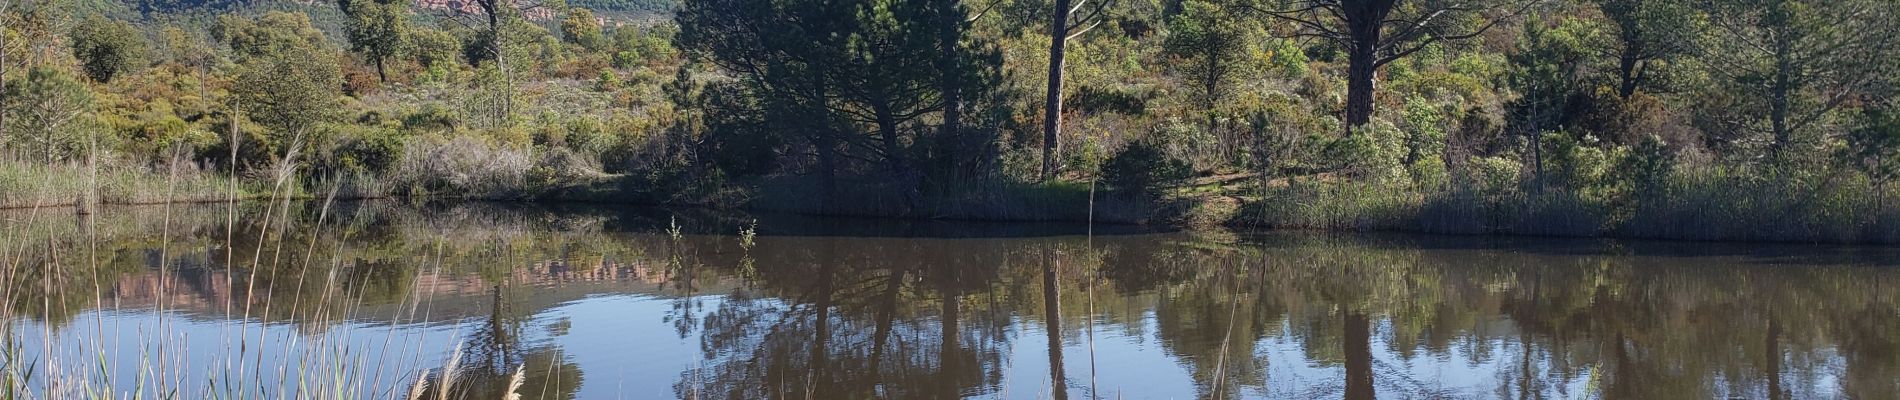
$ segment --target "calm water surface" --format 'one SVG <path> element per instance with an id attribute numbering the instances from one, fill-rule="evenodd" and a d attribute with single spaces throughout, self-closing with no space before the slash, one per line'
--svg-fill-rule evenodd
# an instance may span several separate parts
<path id="1" fill-rule="evenodd" d="M 1900 398 L 1900 251 L 1884 248 L 1372 235 L 1173 233 L 1053 224 L 991 224 L 883 221 L 613 208 L 533 208 L 487 204 L 420 206 L 376 203 L 116 208 L 83 219 L 61 212 L 0 214 L 7 320 L 6 382 L 44 398 L 143 393 L 147 396 L 404 398 L 415 385 L 452 369 L 451 398 L 502 398 L 519 370 L 522 399 L 707 398 L 1010 398 L 1014 399 L 1165 398 L 1646 398 Z"/>

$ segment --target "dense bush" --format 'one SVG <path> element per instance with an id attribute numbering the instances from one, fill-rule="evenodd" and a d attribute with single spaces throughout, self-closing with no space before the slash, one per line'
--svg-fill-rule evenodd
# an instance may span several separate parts
<path id="1" fill-rule="evenodd" d="M 1179 186 L 1192 176 L 1192 169 L 1188 163 L 1167 154 L 1158 146 L 1146 141 L 1131 144 L 1115 154 L 1103 165 L 1101 180 L 1110 190 L 1133 196 L 1153 198 L 1162 195 L 1168 189 Z"/>

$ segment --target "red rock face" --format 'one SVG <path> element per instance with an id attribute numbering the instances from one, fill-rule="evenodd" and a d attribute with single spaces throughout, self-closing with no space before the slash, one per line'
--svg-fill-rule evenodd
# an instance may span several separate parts
<path id="1" fill-rule="evenodd" d="M 481 8 L 474 0 L 417 0 L 415 4 L 420 9 L 426 10 L 445 11 L 457 14 L 478 15 L 484 14 Z M 539 21 L 552 20 L 554 16 L 553 9 L 541 6 L 537 1 L 511 0 L 510 4 L 523 11 L 524 16 L 530 20 Z"/>

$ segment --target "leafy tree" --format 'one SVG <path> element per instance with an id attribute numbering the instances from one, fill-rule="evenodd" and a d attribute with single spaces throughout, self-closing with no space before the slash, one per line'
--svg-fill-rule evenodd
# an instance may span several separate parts
<path id="1" fill-rule="evenodd" d="M 515 60 L 514 47 L 523 37 L 523 30 L 539 29 L 522 21 L 524 14 L 560 8 L 565 5 L 558 0 L 472 0 L 476 13 L 463 13 L 458 10 L 453 16 L 466 24 L 471 20 L 484 28 L 471 48 L 472 54 L 471 61 L 492 61 L 500 79 L 496 82 L 502 87 L 493 88 L 505 93 L 500 98 L 496 112 L 505 119 L 513 114 L 513 91 L 515 83 L 515 73 L 510 64 L 520 64 Z M 527 25 L 534 28 L 524 29 L 522 25 Z"/>
<path id="2" fill-rule="evenodd" d="M 103 83 L 110 82 L 114 76 L 140 68 L 146 61 L 148 47 L 140 32 L 128 23 L 93 14 L 74 28 L 71 34 L 73 54 L 79 61 L 89 78 L 94 81 Z"/>
<path id="3" fill-rule="evenodd" d="M 1521 96 L 1511 102 L 1511 119 L 1518 131 L 1531 135 L 1538 135 L 1545 131 L 1563 130 L 1575 118 L 1581 116 L 1585 101 L 1579 97 L 1589 95 L 1591 67 L 1595 55 L 1590 46 L 1598 40 L 1600 33 L 1596 26 L 1587 21 L 1567 18 L 1549 24 L 1539 18 L 1533 18 L 1526 23 L 1516 51 L 1509 56 L 1512 68 L 1507 76 L 1507 84 Z"/>
<path id="4" fill-rule="evenodd" d="M 1658 63 L 1670 63 L 1690 55 L 1695 49 L 1696 35 L 1699 29 L 1696 14 L 1686 0 L 1595 0 L 1607 21 L 1615 26 L 1615 40 L 1605 41 L 1604 52 L 1616 60 L 1616 86 L 1619 96 L 1626 99 L 1652 80 Z"/>
<path id="5" fill-rule="evenodd" d="M 632 68 L 635 64 L 651 60 L 663 60 L 672 59 L 678 56 L 677 51 L 672 46 L 671 39 L 675 33 L 663 26 L 645 29 L 629 27 L 615 28 L 611 34 L 613 63 L 616 68 Z"/>
<path id="6" fill-rule="evenodd" d="M 330 120 L 337 111 L 343 79 L 335 50 L 328 46 L 320 31 L 313 30 L 306 14 L 273 12 L 259 19 L 270 23 L 248 24 L 227 22 L 226 36 L 237 52 L 248 55 L 239 59 L 233 90 L 236 102 L 247 118 L 269 129 L 268 141 L 260 144 L 274 157 L 287 155 L 299 146 L 312 141 L 309 137 L 320 123 Z"/>
<path id="7" fill-rule="evenodd" d="M 246 117 L 272 130 L 275 137 L 273 145 L 295 144 L 321 122 L 329 121 L 337 110 L 342 79 L 335 57 L 307 53 L 303 55 L 290 54 L 256 58 L 241 63 L 234 90 L 239 105 L 244 108 Z"/>
<path id="8" fill-rule="evenodd" d="M 931 132 L 927 117 L 944 115 L 943 70 L 961 74 L 994 68 L 998 57 L 967 37 L 954 42 L 961 55 L 945 61 L 938 46 L 947 45 L 938 35 L 944 19 L 965 19 L 961 12 L 944 13 L 945 8 L 915 1 L 863 0 L 841 2 L 700 0 L 687 2 L 676 18 L 680 27 L 679 46 L 738 80 L 729 86 L 707 91 L 726 95 L 708 118 L 715 121 L 752 121 L 773 126 L 769 131 L 801 137 L 811 146 L 827 176 L 841 168 L 847 158 L 874 161 L 903 182 L 915 179 L 914 145 L 920 142 L 919 132 Z M 960 91 L 973 99 L 988 91 L 989 80 L 958 79 Z"/>
<path id="9" fill-rule="evenodd" d="M 436 29 L 421 28 L 411 30 L 406 41 L 408 49 L 403 52 L 414 58 L 417 63 L 428 69 L 435 69 L 439 67 L 449 67 L 459 60 L 459 53 L 461 44 L 455 36 L 446 31 Z"/>
<path id="10" fill-rule="evenodd" d="M 550 45 L 558 46 L 558 41 L 544 28 L 521 17 L 507 17 L 502 19 L 497 31 L 482 31 L 477 33 L 473 41 L 463 47 L 464 55 L 471 63 L 477 66 L 476 87 L 480 94 L 466 100 L 479 103 L 470 113 L 479 126 L 497 127 L 513 124 L 516 116 L 517 86 L 524 75 L 523 71 L 531 71 L 534 62 L 552 60 L 551 56 L 545 52 Z M 543 50 L 539 55 L 536 50 Z"/>
<path id="11" fill-rule="evenodd" d="M 1878 209 L 1884 210 L 1884 202 L 1887 192 L 1887 184 L 1900 176 L 1900 113 L 1877 108 L 1865 110 L 1858 127 L 1850 131 L 1846 136 L 1846 145 L 1842 150 L 1842 158 L 1851 166 L 1865 173 L 1874 184 Z"/>
<path id="12" fill-rule="evenodd" d="M 42 66 L 33 68 L 23 75 L 7 81 L 4 90 L 4 97 L 15 100 L 7 102 L 5 136 L 0 138 L 0 144 L 22 151 L 27 155 L 38 155 L 46 162 L 50 163 L 76 154 L 82 146 L 82 136 L 92 110 L 93 97 L 86 85 L 57 69 Z"/>
<path id="13" fill-rule="evenodd" d="M 1297 32 L 1292 36 L 1320 38 L 1342 49 L 1348 54 L 1347 93 L 1345 114 L 1346 130 L 1351 130 L 1370 121 L 1374 107 L 1374 94 L 1377 71 L 1387 64 L 1443 42 L 1475 38 L 1499 24 L 1529 10 L 1539 0 L 1344 0 L 1260 0 L 1248 4 L 1251 8 L 1268 16 L 1295 25 Z"/>
<path id="14" fill-rule="evenodd" d="M 202 71 L 207 70 L 219 56 L 214 44 L 209 41 L 201 32 L 192 31 L 178 26 L 168 25 L 161 30 L 159 45 L 160 52 L 164 60 L 182 65 L 198 68 Z"/>
<path id="15" fill-rule="evenodd" d="M 1206 118 L 1205 130 L 1213 130 L 1216 123 L 1215 112 L 1228 97 L 1240 79 L 1253 71 L 1248 55 L 1248 44 L 1253 42 L 1258 29 L 1242 19 L 1237 18 L 1215 2 L 1207 0 L 1194 0 L 1183 3 L 1183 10 L 1169 22 L 1170 32 L 1164 44 L 1164 52 L 1176 61 L 1174 68 L 1184 74 L 1191 83 L 1192 96 Z"/>
<path id="16" fill-rule="evenodd" d="M 351 50 L 369 58 L 376 68 L 379 80 L 384 82 L 388 80 L 385 63 L 389 58 L 397 56 L 407 40 L 409 4 L 408 0 L 337 0 L 339 7 L 346 15 L 345 34 L 351 46 Z"/>
<path id="17" fill-rule="evenodd" d="M 256 57 L 282 54 L 289 52 L 310 51 L 323 48 L 327 45 L 323 32 L 315 27 L 307 14 L 273 11 L 253 19 L 236 15 L 222 15 L 213 29 L 213 38 L 225 43 L 240 57 Z"/>
<path id="18" fill-rule="evenodd" d="M 1716 76 L 1733 93 L 1741 94 L 1741 104 L 1735 111 L 1733 122 L 1721 128 L 1768 135 L 1768 155 L 1779 159 L 1801 134 L 1826 121 L 1831 113 L 1859 96 L 1892 65 L 1900 39 L 1900 3 L 1883 0 L 1739 0 L 1709 3 L 1707 10 L 1714 33 L 1704 55 L 1709 74 Z"/>
<path id="19" fill-rule="evenodd" d="M 563 42 L 578 45 L 585 49 L 594 50 L 599 50 L 605 40 L 600 22 L 590 9 L 577 7 L 570 9 L 566 17 L 562 20 L 560 25 Z"/>

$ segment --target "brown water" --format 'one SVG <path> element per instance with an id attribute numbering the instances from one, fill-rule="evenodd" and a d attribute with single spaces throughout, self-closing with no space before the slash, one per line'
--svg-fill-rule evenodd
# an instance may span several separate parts
<path id="1" fill-rule="evenodd" d="M 1900 399 L 1900 251 L 1885 248 L 1380 235 L 1173 233 L 1066 225 L 879 221 L 638 209 L 345 203 L 326 208 L 319 204 L 114 208 L 84 219 L 58 213 L 7 212 L 0 224 L 10 343 L 0 383 L 42 399 L 142 394 L 150 398 L 399 398 L 452 368 L 451 398 L 501 399 L 519 370 L 521 398 L 1018 398 L 1022 399 L 1157 398 L 1859 398 Z M 422 385 L 432 399 L 440 383 Z"/>

